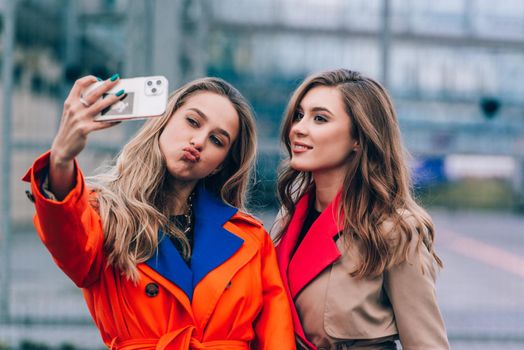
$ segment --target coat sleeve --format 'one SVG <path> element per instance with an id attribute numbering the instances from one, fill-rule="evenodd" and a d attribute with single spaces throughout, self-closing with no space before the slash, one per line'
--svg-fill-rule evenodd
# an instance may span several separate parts
<path id="1" fill-rule="evenodd" d="M 75 160 L 75 176 L 76 182 L 75 186 L 61 202 L 49 198 L 42 190 L 42 185 L 48 173 L 49 161 L 49 151 L 36 160 L 24 177 L 24 181 L 30 182 L 36 210 L 34 221 L 37 232 L 44 244 L 51 254 L 56 263 L 73 281 L 79 287 L 87 287 L 97 280 L 103 267 L 103 256 L 102 252 L 103 238 L 103 230 L 99 215 L 89 204 L 89 194 L 85 187 L 83 176 Z"/>
<path id="2" fill-rule="evenodd" d="M 289 302 L 280 274 L 277 263 L 274 246 L 268 234 L 264 233 L 264 241 L 262 251 L 262 269 L 261 274 L 263 289 L 263 304 L 262 309 L 256 320 L 254 325 L 255 331 L 255 337 L 252 348 L 258 350 L 280 349 L 285 350 L 291 350 L 296 349 L 294 334 L 293 324 Z"/>
<path id="3" fill-rule="evenodd" d="M 437 269 L 435 260 L 423 243 L 417 247 L 417 240 L 415 236 L 409 243 L 408 260 L 390 268 L 385 272 L 384 279 L 385 288 L 392 305 L 401 343 L 404 350 L 445 350 L 449 348 L 445 326 L 437 302 L 435 287 Z"/>

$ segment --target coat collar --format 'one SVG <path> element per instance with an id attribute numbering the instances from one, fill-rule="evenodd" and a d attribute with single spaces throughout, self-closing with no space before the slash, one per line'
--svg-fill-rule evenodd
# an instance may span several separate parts
<path id="1" fill-rule="evenodd" d="M 233 256 L 218 266 L 206 278 L 202 279 L 194 291 L 192 307 L 196 315 L 200 315 L 198 322 L 200 329 L 204 329 L 215 308 L 224 292 L 238 282 L 233 281 L 237 272 L 252 260 L 253 256 L 259 251 L 259 246 L 257 242 L 244 236 L 246 238 L 242 246 Z M 229 231 L 239 235 L 245 234 L 252 226 L 246 230 L 245 217 L 241 217 L 237 214 L 223 226 Z"/>
<path id="2" fill-rule="evenodd" d="M 282 277 L 293 306 L 293 300 L 304 287 L 328 266 L 339 258 L 341 254 L 336 245 L 334 238 L 342 229 L 336 222 L 336 215 L 341 193 L 339 192 L 335 198 L 313 223 L 300 245 L 295 252 L 295 247 L 307 214 L 313 189 L 301 197 L 295 206 L 295 210 L 287 229 L 276 248 L 278 262 Z M 307 340 L 298 315 L 296 308 L 292 306 L 292 311 L 295 331 L 304 343 L 314 348 L 312 344 Z"/>
<path id="3" fill-rule="evenodd" d="M 328 266 L 338 259 L 341 255 L 334 238 L 342 229 L 337 223 L 337 211 L 340 198 L 340 191 L 334 199 L 313 223 L 289 262 L 288 269 L 288 276 L 291 295 L 294 299 L 302 289 Z M 297 204 L 297 219 L 291 221 L 288 231 L 294 239 L 293 246 L 294 248 L 306 217 L 311 193 L 311 192 L 299 201 L 300 206 Z"/>
<path id="4" fill-rule="evenodd" d="M 227 230 L 223 226 L 238 210 L 226 204 L 205 189 L 203 185 L 197 185 L 194 208 L 195 220 L 193 250 L 191 260 L 191 268 L 189 268 L 180 255 L 171 240 L 166 237 L 160 232 L 158 248 L 155 253 L 146 263 L 150 267 L 168 280 L 177 285 L 186 295 L 191 302 L 194 290 L 196 286 L 207 274 L 230 258 L 243 244 L 243 239 Z"/>

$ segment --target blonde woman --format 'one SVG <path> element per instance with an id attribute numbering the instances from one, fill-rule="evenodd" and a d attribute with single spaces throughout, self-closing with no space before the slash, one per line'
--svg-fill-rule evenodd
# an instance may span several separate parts
<path id="1" fill-rule="evenodd" d="M 294 322 L 299 349 L 397 349 L 395 341 L 399 338 L 404 350 L 449 349 L 445 328 L 435 297 L 435 280 L 438 267 L 443 265 L 434 250 L 434 227 L 428 214 L 412 199 L 409 173 L 395 112 L 389 96 L 379 83 L 356 72 L 340 69 L 309 76 L 294 92 L 285 114 L 281 137 L 290 159 L 279 176 L 278 190 L 284 214 L 278 222 L 277 253 L 279 264 L 290 298 L 294 303 Z"/>
<path id="2" fill-rule="evenodd" d="M 116 75 L 84 99 L 80 99 L 81 91 L 96 81 L 96 77 L 88 76 L 77 81 L 65 102 L 61 124 L 50 151 L 37 159 L 24 178 L 31 183 L 36 209 L 35 223 L 38 233 L 58 265 L 83 291 L 87 305 L 106 345 L 113 349 L 211 349 L 215 350 L 250 349 L 295 349 L 290 307 L 279 272 L 272 243 L 260 222 L 237 209 L 243 207 L 256 145 L 255 125 L 250 107 L 238 91 L 222 79 L 206 78 L 191 82 L 180 88 L 170 97 L 166 113 L 161 117 L 149 120 L 123 148 L 113 166 L 86 182 L 75 159 L 85 146 L 87 137 L 93 131 L 110 127 L 116 123 L 103 123 L 92 121 L 95 115 L 122 97 L 112 95 L 102 100 L 98 99 L 119 81 Z"/>

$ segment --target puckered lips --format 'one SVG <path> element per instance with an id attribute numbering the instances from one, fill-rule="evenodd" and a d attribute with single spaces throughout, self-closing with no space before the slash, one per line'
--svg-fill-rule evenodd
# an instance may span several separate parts
<path id="1" fill-rule="evenodd" d="M 294 154 L 298 154 L 303 153 L 309 150 L 313 149 L 313 147 L 305 143 L 296 141 L 292 143 L 292 151 Z"/>
<path id="2" fill-rule="evenodd" d="M 196 148 L 191 146 L 188 146 L 183 148 L 183 153 L 182 160 L 189 161 L 187 162 L 195 163 L 199 161 L 200 159 L 200 153 Z"/>

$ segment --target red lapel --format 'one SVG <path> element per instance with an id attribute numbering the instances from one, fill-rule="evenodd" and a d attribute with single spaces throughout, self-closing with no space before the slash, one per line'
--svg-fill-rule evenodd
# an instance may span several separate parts
<path id="1" fill-rule="evenodd" d="M 307 339 L 304 332 L 289 289 L 288 274 L 287 272 L 292 252 L 297 241 L 301 226 L 305 218 L 309 201 L 309 195 L 307 192 L 296 205 L 295 212 L 286 231 L 281 240 L 276 247 L 277 259 L 283 282 L 290 302 L 295 332 L 299 338 L 313 349 L 316 348 Z"/>
<path id="2" fill-rule="evenodd" d="M 330 204 L 320 215 L 311 227 L 293 256 L 292 255 L 306 216 L 309 205 L 310 193 L 306 193 L 296 204 L 295 211 L 287 229 L 277 247 L 276 247 L 278 262 L 282 277 L 292 304 L 294 298 L 306 285 L 328 266 L 341 256 L 333 238 L 340 230 L 336 222 L 336 213 L 340 197 L 340 192 Z M 292 307 L 293 318 L 296 333 L 306 344 L 315 349 L 314 345 L 307 340 L 295 307 Z"/>
<path id="3" fill-rule="evenodd" d="M 295 207 L 295 211 L 286 231 L 283 235 L 282 238 L 276 247 L 277 259 L 284 279 L 287 281 L 287 270 L 291 259 L 291 255 L 293 252 L 303 223 L 307 214 L 307 210 L 310 196 L 308 192 L 300 198 Z"/>
<path id="4" fill-rule="evenodd" d="M 327 267 L 335 261 L 341 256 L 333 237 L 338 234 L 341 230 L 339 226 L 336 222 L 340 192 L 330 204 L 313 223 L 306 235 L 296 250 L 288 266 L 288 276 L 290 291 L 293 298 L 311 281 Z M 300 232 L 304 218 L 298 227 L 291 228 Z M 300 209 L 307 211 L 307 201 Z M 308 213 L 301 213 L 301 217 L 305 218 Z"/>

